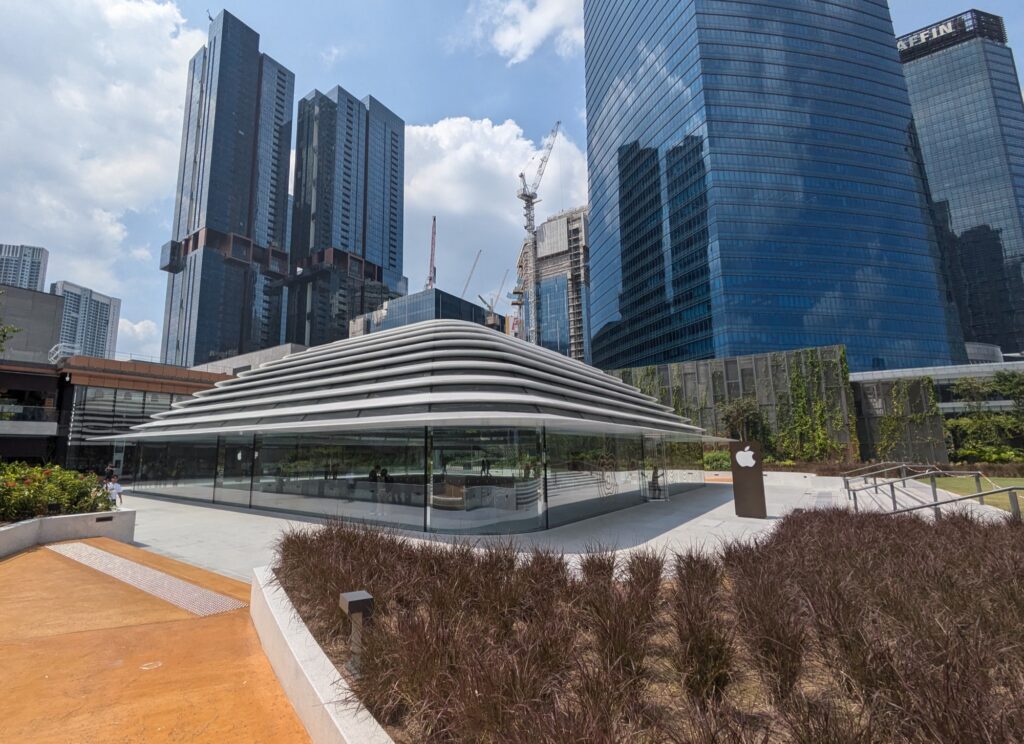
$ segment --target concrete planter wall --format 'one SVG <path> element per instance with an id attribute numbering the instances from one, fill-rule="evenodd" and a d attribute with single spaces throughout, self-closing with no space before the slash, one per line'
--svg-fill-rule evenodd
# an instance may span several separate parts
<path id="1" fill-rule="evenodd" d="M 0 528 L 0 558 L 19 552 L 37 545 L 68 540 L 98 537 L 105 537 L 128 543 L 133 542 L 134 536 L 136 514 L 134 510 L 121 510 L 123 511 L 102 512 L 44 517 L 17 522 Z"/>
<path id="2" fill-rule="evenodd" d="M 371 714 L 359 703 L 345 701 L 351 687 L 324 653 L 299 616 L 282 588 L 276 583 L 270 567 L 254 568 L 250 604 L 251 617 L 265 654 L 292 705 L 314 744 L 387 744 L 393 741 Z"/>

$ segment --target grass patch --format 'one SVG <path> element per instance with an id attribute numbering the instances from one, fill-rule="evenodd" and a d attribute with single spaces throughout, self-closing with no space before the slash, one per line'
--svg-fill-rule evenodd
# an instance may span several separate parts
<path id="1" fill-rule="evenodd" d="M 317 639 L 340 669 L 348 658 L 348 626 L 337 605 L 340 592 L 365 588 L 378 602 L 354 692 L 400 742 L 829 742 L 1007 742 L 1024 740 L 1024 582 L 1024 527 L 1018 524 L 981 522 L 959 513 L 934 522 L 911 515 L 894 516 L 826 510 L 789 515 L 771 534 L 751 542 L 726 545 L 718 554 L 591 551 L 572 566 L 563 556 L 541 550 L 521 553 L 511 541 L 476 548 L 465 542 L 448 545 L 417 543 L 378 529 L 335 523 L 288 532 L 279 542 L 275 574 Z"/>
<path id="2" fill-rule="evenodd" d="M 957 495 L 969 495 L 977 492 L 974 477 L 953 477 L 937 478 L 936 482 L 938 487 Z M 1024 508 L 1024 478 L 1000 477 L 989 477 L 983 476 L 981 480 L 983 490 L 991 490 L 1011 486 L 1019 486 L 1021 490 L 1018 494 L 1018 501 Z M 1011 510 L 1008 492 L 985 497 L 985 504 L 1000 508 L 1007 511 Z M 928 483 L 927 479 L 922 479 L 921 483 Z"/>

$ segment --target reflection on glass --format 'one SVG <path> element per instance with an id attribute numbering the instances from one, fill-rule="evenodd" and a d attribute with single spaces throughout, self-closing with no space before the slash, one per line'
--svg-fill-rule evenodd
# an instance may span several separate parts
<path id="1" fill-rule="evenodd" d="M 140 494 L 195 500 L 358 521 L 440 533 L 497 534 L 528 532 L 569 523 L 640 503 L 649 498 L 670 498 L 702 483 L 702 451 L 700 442 L 678 442 L 666 437 L 575 435 L 530 428 L 423 429 L 379 431 L 295 433 L 209 436 L 183 441 L 140 440 L 133 454 L 133 466 L 138 475 L 131 488 Z"/>
<path id="2" fill-rule="evenodd" d="M 254 457 L 253 434 L 234 434 L 221 437 L 218 443 L 218 464 L 214 498 L 215 502 L 245 506 L 249 506 Z"/>
<path id="3" fill-rule="evenodd" d="M 548 527 L 554 527 L 641 503 L 646 497 L 645 477 L 642 471 L 642 445 L 640 436 L 585 436 L 549 432 L 547 436 L 548 458 Z"/>
<path id="4" fill-rule="evenodd" d="M 390 524 L 418 530 L 423 530 L 424 488 L 424 430 L 418 429 L 381 432 L 292 434 L 266 435 L 262 437 L 253 489 L 252 507 L 291 511 L 369 522 Z"/>
<path id="5" fill-rule="evenodd" d="M 131 489 L 141 494 L 195 500 L 212 501 L 214 497 L 214 487 L 218 450 L 216 437 L 200 437 L 186 441 L 163 441 L 141 440 L 137 448 L 138 458 L 137 477 Z"/>
<path id="6" fill-rule="evenodd" d="M 532 429 L 487 429 L 469 430 L 435 429 L 432 434 L 432 488 L 427 517 L 429 530 L 441 532 L 496 533 L 525 532 L 544 528 L 543 482 L 544 478 L 540 432 Z"/>

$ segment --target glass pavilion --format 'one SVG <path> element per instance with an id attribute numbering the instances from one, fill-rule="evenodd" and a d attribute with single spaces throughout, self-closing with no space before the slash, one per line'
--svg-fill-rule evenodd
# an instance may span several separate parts
<path id="1" fill-rule="evenodd" d="M 435 320 L 315 347 L 263 365 L 194 395 L 118 437 L 134 450 L 133 492 L 142 494 L 369 522 L 431 532 L 482 534 L 524 532 L 553 527 L 658 498 L 668 497 L 701 485 L 704 432 L 630 385 L 584 364 L 470 322 Z"/>

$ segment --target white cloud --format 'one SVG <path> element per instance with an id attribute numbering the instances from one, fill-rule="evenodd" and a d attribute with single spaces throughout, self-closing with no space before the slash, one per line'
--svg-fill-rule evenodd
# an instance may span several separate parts
<path id="1" fill-rule="evenodd" d="M 410 281 L 410 291 L 418 291 L 425 281 L 429 259 L 431 216 L 438 216 L 437 286 L 459 296 L 478 250 L 484 251 L 465 296 L 477 302 L 478 293 L 490 299 L 497 291 L 506 268 L 510 271 L 498 305 L 499 312 L 508 312 L 508 304 L 504 297 L 515 282 L 515 265 L 524 235 L 522 204 L 516 196 L 519 186 L 518 174 L 525 170 L 531 181 L 537 166 L 542 143 L 527 139 L 518 124 L 510 120 L 496 125 L 490 119 L 474 120 L 464 117 L 445 119 L 428 126 L 406 126 L 405 272 Z M 539 191 L 538 222 L 553 213 L 587 203 L 586 161 L 584 155 L 575 143 L 560 134 Z"/>
<path id="2" fill-rule="evenodd" d="M 472 37 L 475 41 L 488 43 L 512 65 L 525 61 L 543 44 L 551 38 L 558 55 L 568 57 L 579 53 L 583 47 L 583 0 L 474 0 L 468 11 Z"/>
<path id="3" fill-rule="evenodd" d="M 125 350 L 134 355 L 139 355 L 152 358 L 158 358 L 160 353 L 161 331 L 159 326 L 154 321 L 146 319 L 135 323 L 125 318 L 120 318 L 118 326 L 118 347 Z"/>
<path id="4" fill-rule="evenodd" d="M 42 245 L 50 249 L 49 279 L 67 279 L 103 290 L 115 282 L 128 292 L 141 281 L 125 274 L 131 269 L 152 286 L 162 284 L 156 266 L 142 260 L 150 251 L 129 240 L 125 219 L 134 213 L 146 213 L 174 193 L 188 60 L 206 40 L 205 32 L 188 28 L 176 4 L 157 0 L 39 0 L 6 4 L 0 31 L 0 99 L 7 102 L 0 116 L 0 211 L 1 241 Z M 162 305 L 162 297 L 138 298 L 139 304 Z"/>
<path id="5" fill-rule="evenodd" d="M 349 50 L 345 46 L 331 45 L 320 52 L 320 57 L 321 61 L 326 68 L 331 68 L 340 60 L 348 56 Z"/>

